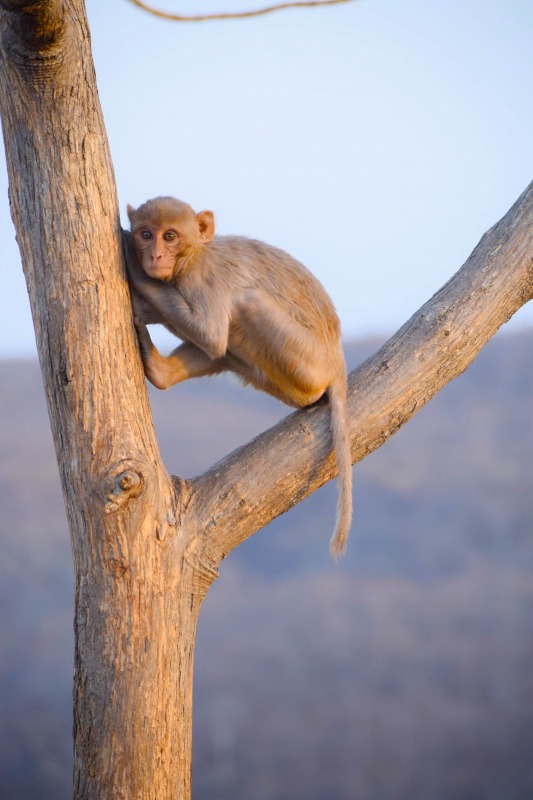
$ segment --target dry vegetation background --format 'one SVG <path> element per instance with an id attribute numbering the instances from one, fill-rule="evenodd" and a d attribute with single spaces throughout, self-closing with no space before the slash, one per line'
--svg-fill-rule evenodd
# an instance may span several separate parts
<path id="1" fill-rule="evenodd" d="M 194 800 L 531 800 L 533 788 L 533 333 L 496 336 L 462 377 L 447 387 L 386 445 L 355 468 L 355 521 L 347 557 L 337 567 L 328 558 L 328 542 L 334 516 L 336 489 L 332 483 L 246 543 L 228 558 L 204 605 L 198 634 L 195 693 Z M 7 800 L 66 800 L 71 794 L 71 709 L 73 585 L 70 547 L 39 372 L 34 362 L 0 362 L 0 521 L 2 548 L 0 567 L 0 798 Z M 269 398 L 222 379 L 195 381 L 164 394 L 152 392 L 152 403 L 165 461 L 170 471 L 190 477 L 284 416 L 286 409 Z M 377 341 L 348 346 L 347 363 L 352 367 L 377 347 Z"/>

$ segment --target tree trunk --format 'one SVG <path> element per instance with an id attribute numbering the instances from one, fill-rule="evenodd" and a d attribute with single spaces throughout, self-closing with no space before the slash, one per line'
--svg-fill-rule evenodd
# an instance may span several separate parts
<path id="1" fill-rule="evenodd" d="M 74 797 L 89 800 L 108 798 L 186 800 L 190 797 L 192 670 L 196 623 L 201 603 L 226 553 L 335 475 L 326 402 L 296 413 L 190 483 L 168 475 L 159 455 L 137 349 L 122 258 L 119 220 L 112 168 L 95 83 L 88 30 L 82 0 L 0 0 L 0 102 L 9 174 L 12 211 L 27 280 L 51 422 L 71 534 L 76 586 L 75 634 Z M 379 446 L 448 381 L 462 372 L 497 328 L 533 295 L 533 184 L 498 225 L 488 232 L 461 271 L 378 352 L 351 375 L 349 404 L 354 462 Z"/>
<path id="2" fill-rule="evenodd" d="M 113 172 L 97 94 L 83 2 L 10 2 L 0 17 L 2 35 L 0 88 L 12 210 L 30 295 L 38 348 L 72 540 L 76 591 L 75 710 L 74 714 L 75 788 L 76 798 L 188 798 L 190 781 L 192 656 L 196 622 L 204 584 L 186 562 L 187 527 L 177 527 L 177 515 L 186 496 L 166 473 L 159 454 L 133 329 L 128 290 L 122 263 L 120 228 Z"/>

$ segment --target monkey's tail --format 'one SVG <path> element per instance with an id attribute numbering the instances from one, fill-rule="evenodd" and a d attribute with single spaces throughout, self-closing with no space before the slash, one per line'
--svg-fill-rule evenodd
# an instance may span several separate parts
<path id="1" fill-rule="evenodd" d="M 330 543 L 330 553 L 336 559 L 345 552 L 352 516 L 352 468 L 351 452 L 347 416 L 347 379 L 345 365 L 328 390 L 328 394 L 331 410 L 331 423 L 332 437 L 336 455 L 338 471 L 338 498 L 336 524 Z"/>

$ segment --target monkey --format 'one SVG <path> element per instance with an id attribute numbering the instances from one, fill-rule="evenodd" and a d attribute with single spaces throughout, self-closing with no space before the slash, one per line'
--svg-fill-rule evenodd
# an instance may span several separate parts
<path id="1" fill-rule="evenodd" d="M 347 379 L 345 361 L 340 339 L 340 323 L 332 302 L 322 285 L 305 266 L 283 251 L 260 241 L 239 236 L 216 236 L 213 211 L 196 212 L 187 204 L 172 197 L 159 197 L 147 201 L 138 208 L 127 207 L 131 231 L 126 237 L 126 261 L 135 323 L 146 377 L 156 388 L 165 389 L 186 379 L 231 371 L 244 382 L 266 392 L 292 407 L 305 407 L 317 402 L 326 392 L 331 406 L 331 427 L 339 474 L 337 516 L 330 544 L 331 554 L 336 558 L 345 551 L 352 515 L 351 454 L 347 420 Z M 159 322 L 184 342 L 166 357 L 160 354 L 151 339 L 146 325 Z"/>

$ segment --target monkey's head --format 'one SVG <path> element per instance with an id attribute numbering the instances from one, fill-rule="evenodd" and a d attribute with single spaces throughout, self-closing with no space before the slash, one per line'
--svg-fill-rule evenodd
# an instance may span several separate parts
<path id="1" fill-rule="evenodd" d="M 215 230 L 213 212 L 205 211 L 196 214 L 188 204 L 171 197 L 159 197 L 147 201 L 136 210 L 129 204 L 127 208 L 135 250 L 144 270 L 150 277 L 165 281 L 172 281 L 190 256 L 196 252 L 207 242 L 213 239 Z"/>

